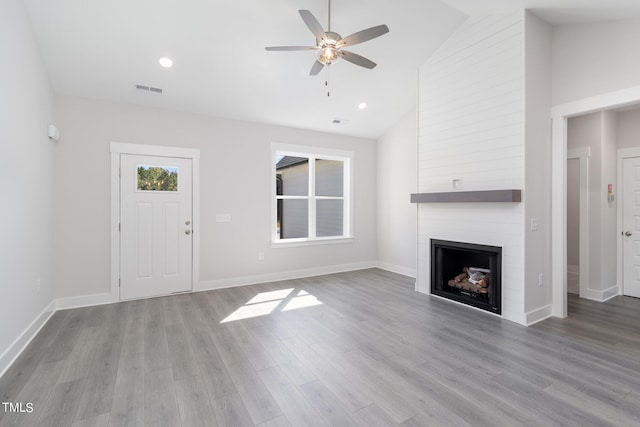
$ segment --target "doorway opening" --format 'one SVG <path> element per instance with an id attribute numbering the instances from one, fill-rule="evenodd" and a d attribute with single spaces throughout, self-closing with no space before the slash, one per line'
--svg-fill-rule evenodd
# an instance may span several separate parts
<path id="1" fill-rule="evenodd" d="M 567 130 L 569 118 L 600 111 L 616 110 L 640 103 L 640 86 L 639 86 L 552 107 L 552 301 L 552 314 L 557 317 L 567 317 L 567 194 Z M 600 300 L 605 300 L 620 293 L 617 285 L 610 288 L 600 290 Z M 618 243 L 618 249 L 611 252 L 617 253 L 617 277 L 621 278 L 621 249 Z M 598 187 L 596 194 L 601 197 L 602 193 Z M 580 282 L 584 278 L 581 273 Z M 616 261 L 613 261 L 615 271 Z"/>

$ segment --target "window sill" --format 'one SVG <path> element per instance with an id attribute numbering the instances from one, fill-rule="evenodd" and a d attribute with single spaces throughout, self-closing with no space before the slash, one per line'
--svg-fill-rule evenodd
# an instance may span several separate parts
<path id="1" fill-rule="evenodd" d="M 329 238 L 305 239 L 290 239 L 274 241 L 271 242 L 271 248 L 283 248 L 294 247 L 309 246 L 326 245 L 341 244 L 352 243 L 355 239 L 352 237 L 333 237 Z"/>

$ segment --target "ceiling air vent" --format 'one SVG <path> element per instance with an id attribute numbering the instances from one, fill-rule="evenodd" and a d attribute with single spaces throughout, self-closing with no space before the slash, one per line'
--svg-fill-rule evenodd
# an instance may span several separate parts
<path id="1" fill-rule="evenodd" d="M 155 87 L 148 86 L 144 85 L 137 84 L 135 85 L 136 89 L 143 91 L 152 92 L 161 94 L 163 93 L 163 89 Z"/>

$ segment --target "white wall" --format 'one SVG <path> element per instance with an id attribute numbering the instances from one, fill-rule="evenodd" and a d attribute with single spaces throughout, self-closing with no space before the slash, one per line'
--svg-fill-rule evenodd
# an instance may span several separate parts
<path id="1" fill-rule="evenodd" d="M 524 80 L 525 12 L 520 11 L 512 14 L 474 17 L 467 20 L 420 69 L 419 110 L 419 192 L 452 191 L 452 179 L 463 179 L 463 190 L 523 189 L 525 185 L 525 84 Z M 503 250 L 502 301 L 503 317 L 524 324 L 525 276 L 524 203 L 456 203 L 452 204 L 420 204 L 418 212 L 418 291 L 429 293 L 429 245 L 432 238 L 500 246 Z"/>
<path id="2" fill-rule="evenodd" d="M 20 342 L 20 336 L 35 320 L 34 327 L 44 320 L 41 314 L 54 298 L 53 249 L 53 208 L 54 156 L 55 144 L 47 138 L 47 125 L 53 122 L 52 91 L 22 1 L 18 0 L 3 0 L 0 4 L 0 50 L 3 64 L 0 73 L 0 145 L 1 159 L 0 176 L 2 201 L 0 228 L 0 320 L 0 375 L 24 342 Z M 39 278 L 41 286 L 39 293 L 36 286 Z"/>
<path id="3" fill-rule="evenodd" d="M 528 314 L 527 323 L 541 319 L 551 314 L 552 293 L 551 280 L 551 202 L 550 198 L 551 188 L 551 123 L 549 117 L 551 105 L 551 54 L 552 30 L 550 26 L 528 11 L 525 16 L 525 183 L 524 191 L 525 217 L 524 231 L 525 239 L 525 310 Z M 531 221 L 537 223 L 537 230 L 531 228 Z"/>
<path id="4" fill-rule="evenodd" d="M 553 106 L 605 93 L 640 85 L 640 57 L 637 53 L 640 42 L 640 20 L 626 20 L 584 24 L 555 26 L 553 32 Z"/>
<path id="5" fill-rule="evenodd" d="M 625 148 L 640 147 L 640 109 L 617 113 L 617 149 Z"/>
<path id="6" fill-rule="evenodd" d="M 417 207 L 410 202 L 410 194 L 416 192 L 417 184 L 417 112 L 413 110 L 383 135 L 378 141 L 377 159 L 378 157 L 377 172 L 378 258 L 381 267 L 412 277 L 416 277 Z"/>
<path id="7" fill-rule="evenodd" d="M 201 240 L 201 289 L 256 281 L 289 271 L 321 271 L 323 267 L 338 266 L 375 265 L 377 258 L 376 219 L 376 142 L 370 140 L 278 127 L 208 117 L 62 96 L 56 96 L 56 111 L 60 128 L 64 136 L 58 144 L 56 178 L 56 196 L 59 200 L 55 227 L 62 237 L 56 251 L 58 298 L 110 292 L 109 277 L 109 214 L 110 165 L 109 145 L 110 141 L 200 148 L 201 225 L 194 224 Z M 345 244 L 272 249 L 270 244 L 271 196 L 270 142 L 327 147 L 354 151 L 354 242 Z M 216 213 L 231 214 L 230 223 L 215 223 Z M 264 252 L 264 261 L 258 261 L 258 252 Z"/>

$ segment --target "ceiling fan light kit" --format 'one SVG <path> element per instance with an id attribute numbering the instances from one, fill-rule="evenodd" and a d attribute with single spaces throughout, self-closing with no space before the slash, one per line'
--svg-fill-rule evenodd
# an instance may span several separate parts
<path id="1" fill-rule="evenodd" d="M 390 31 L 386 25 L 380 25 L 360 31 L 343 38 L 337 33 L 331 31 L 331 0 L 329 0 L 329 13 L 328 28 L 326 33 L 321 25 L 311 12 L 307 10 L 299 10 L 300 15 L 307 26 L 316 37 L 316 46 L 288 46 L 266 47 L 266 51 L 289 51 L 312 50 L 318 51 L 317 58 L 310 71 L 310 75 L 317 75 L 325 66 L 330 66 L 336 62 L 341 58 L 356 65 L 369 69 L 373 69 L 377 64 L 370 60 L 364 57 L 349 51 L 343 50 L 344 47 L 351 46 L 367 41 L 385 34 Z"/>

